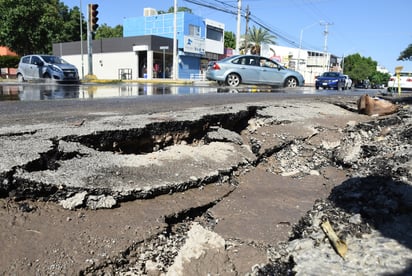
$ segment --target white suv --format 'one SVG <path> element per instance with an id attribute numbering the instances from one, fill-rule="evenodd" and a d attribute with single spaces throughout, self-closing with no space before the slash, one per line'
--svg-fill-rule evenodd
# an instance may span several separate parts
<path id="1" fill-rule="evenodd" d="M 74 65 L 70 64 L 61 58 L 56 56 L 48 55 L 26 55 L 28 56 L 23 56 L 20 60 L 17 71 L 17 77 L 20 82 L 29 80 L 48 79 L 52 79 L 58 82 L 72 82 L 79 83 L 79 77 L 77 68 Z"/>
<path id="2" fill-rule="evenodd" d="M 400 72 L 400 84 L 401 90 L 405 89 L 406 90 L 412 90 L 412 72 Z M 390 79 L 388 82 L 388 90 L 389 92 L 393 91 L 397 91 L 398 87 L 398 79 L 397 74 L 394 74 Z"/>
<path id="3" fill-rule="evenodd" d="M 344 75 L 345 79 L 345 89 L 352 89 L 352 83 L 353 83 L 351 78 L 347 75 Z"/>

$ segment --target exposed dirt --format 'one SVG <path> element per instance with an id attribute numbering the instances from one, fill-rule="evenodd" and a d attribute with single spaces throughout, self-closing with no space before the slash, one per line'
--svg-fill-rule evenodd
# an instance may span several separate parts
<path id="1" fill-rule="evenodd" d="M 121 203 L 118 208 L 94 211 L 85 209 L 72 211 L 64 209 L 56 203 L 24 200 L 0 199 L 0 249 L 8 254 L 1 254 L 0 261 L 4 273 L 61 275 L 88 274 L 84 271 L 95 271 L 91 274 L 100 275 L 105 271 L 112 273 L 128 263 L 134 267 L 133 260 L 143 253 L 159 247 L 159 235 L 180 235 L 181 244 L 173 244 L 169 254 L 159 258 L 160 252 L 153 252 L 153 259 L 162 258 L 166 268 L 177 254 L 176 249 L 183 244 L 189 226 L 183 227 L 182 223 L 196 220 L 208 227 L 208 216 L 213 217 L 213 230 L 229 242 L 228 254 L 238 273 L 243 274 L 251 271 L 253 265 L 267 262 L 267 246 L 287 239 L 292 226 L 311 208 L 315 200 L 328 195 L 328 188 L 319 177 L 309 176 L 296 182 L 288 177 L 276 176 L 267 172 L 265 168 L 258 168 L 239 177 L 238 189 L 229 184 L 219 185 L 208 185 L 201 189 L 192 189 L 183 193 L 160 196 L 153 199 Z M 176 219 L 181 222 L 180 226 L 175 224 L 173 219 L 164 219 L 165 214 L 171 218 L 179 211 L 197 207 L 205 212 L 208 204 L 216 199 L 218 195 L 224 198 L 222 202 L 209 210 L 206 215 L 199 211 Z M 333 180 L 345 179 L 342 172 L 330 169 L 329 175 Z M 151 247 L 152 239 L 156 241 Z"/>

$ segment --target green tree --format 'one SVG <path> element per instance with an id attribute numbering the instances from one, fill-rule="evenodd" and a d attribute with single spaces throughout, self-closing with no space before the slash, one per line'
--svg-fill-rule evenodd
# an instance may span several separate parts
<path id="1" fill-rule="evenodd" d="M 96 40 L 97 39 L 106 38 L 119 37 L 123 37 L 123 27 L 122 25 L 118 25 L 114 27 L 115 28 L 109 26 L 105 23 L 103 24 L 97 28 L 95 35 Z"/>
<path id="2" fill-rule="evenodd" d="M 374 84 L 387 84 L 387 83 L 391 76 L 389 73 L 384 73 L 377 71 L 375 71 L 370 78 L 370 81 Z"/>
<path id="3" fill-rule="evenodd" d="M 245 45 L 244 48 L 246 48 L 247 53 L 247 49 L 251 48 L 251 53 L 254 54 L 260 55 L 260 48 L 262 44 L 276 44 L 276 36 L 272 35 L 267 29 L 264 29 L 260 27 L 253 26 L 253 28 L 249 30 L 247 34 L 244 38 L 248 41 L 248 45 Z"/>
<path id="4" fill-rule="evenodd" d="M 87 40 L 87 22 L 83 14 L 80 13 L 80 8 L 76 6 L 70 10 L 62 4 L 58 4 L 60 5 L 59 10 L 62 17 L 63 17 L 64 23 L 61 35 L 58 42 L 63 42 L 80 41 L 80 14 L 82 18 L 82 28 L 83 40 Z"/>
<path id="5" fill-rule="evenodd" d="M 177 11 L 179 12 L 183 12 L 192 13 L 192 10 L 190 8 L 184 7 L 178 7 Z M 173 13 L 174 13 L 174 6 L 170 7 L 167 11 L 161 11 L 163 10 L 158 11 L 158 14 Z"/>
<path id="6" fill-rule="evenodd" d="M 409 44 L 409 45 L 405 50 L 400 53 L 400 55 L 397 60 L 404 61 L 412 61 L 412 44 Z"/>
<path id="7" fill-rule="evenodd" d="M 377 62 L 373 60 L 369 57 L 367 58 L 363 57 L 358 53 L 344 57 L 344 73 L 350 76 L 355 83 L 361 80 L 367 79 L 371 79 L 371 78 L 376 71 L 377 66 Z"/>
<path id="8" fill-rule="evenodd" d="M 225 48 L 229 48 L 233 49 L 236 48 L 236 37 L 234 33 L 230 31 L 225 31 L 224 34 L 224 46 Z"/>
<path id="9" fill-rule="evenodd" d="M 51 53 L 53 43 L 80 40 L 80 30 L 79 9 L 72 11 L 65 5 L 58 0 L 46 0 L 42 1 L 32 0 L 0 0 L 0 40 L 2 45 L 6 46 L 18 54 L 21 55 L 32 53 Z"/>
<path id="10" fill-rule="evenodd" d="M 20 59 L 18 56 L 14 56 L 6 55 L 4 56 L 0 56 L 0 68 L 17 68 Z"/>
<path id="11" fill-rule="evenodd" d="M 11 72 L 9 72 L 9 68 L 17 68 L 19 63 L 20 57 L 16 56 L 4 55 L 5 56 L 0 56 L 0 68 L 6 68 L 6 73 L 7 75 Z"/>

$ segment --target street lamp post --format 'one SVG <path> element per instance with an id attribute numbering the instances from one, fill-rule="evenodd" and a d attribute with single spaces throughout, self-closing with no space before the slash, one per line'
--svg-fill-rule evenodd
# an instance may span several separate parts
<path id="1" fill-rule="evenodd" d="M 297 69 L 299 72 L 300 62 L 300 55 L 302 47 L 302 43 L 303 33 L 304 30 L 316 25 L 317 24 L 320 22 L 316 22 L 312 24 L 307 26 L 303 27 L 300 32 L 299 48 L 298 55 L 298 60 Z"/>

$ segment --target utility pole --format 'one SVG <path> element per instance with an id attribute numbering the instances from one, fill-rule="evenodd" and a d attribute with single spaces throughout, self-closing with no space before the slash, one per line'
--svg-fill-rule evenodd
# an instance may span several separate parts
<path id="1" fill-rule="evenodd" d="M 248 36 L 248 25 L 249 21 L 250 13 L 249 5 L 247 5 L 245 18 L 246 20 L 245 35 L 245 39 L 244 44 L 245 42 L 245 49 L 244 47 L 245 54 L 247 54 Z"/>
<path id="2" fill-rule="evenodd" d="M 173 36 L 173 80 L 179 79 L 178 78 L 178 56 L 178 51 L 177 46 L 178 48 L 177 41 L 177 0 L 174 0 L 174 10 L 173 29 L 174 29 Z"/>
<path id="3" fill-rule="evenodd" d="M 84 61 L 83 44 L 83 28 L 82 11 L 82 0 L 80 0 L 80 17 L 79 15 L 80 21 L 80 38 L 81 56 L 81 79 L 84 79 Z"/>
<path id="4" fill-rule="evenodd" d="M 326 71 L 329 71 L 328 52 L 327 44 L 328 32 L 329 34 L 328 27 L 329 25 L 333 25 L 333 23 L 325 22 L 321 22 L 320 24 L 325 26 L 324 35 L 325 36 L 324 43 L 324 58 L 323 71 L 325 71 L 325 65 L 326 67 Z"/>
<path id="5" fill-rule="evenodd" d="M 238 5 L 237 22 L 237 26 L 236 43 L 236 49 L 235 49 L 237 54 L 239 53 L 240 43 L 241 21 L 241 0 L 238 0 Z"/>

